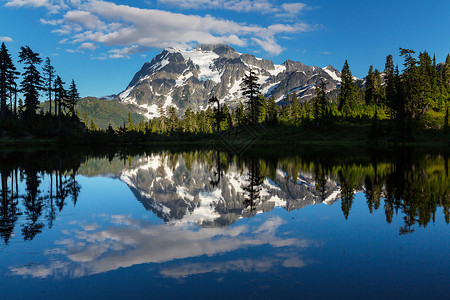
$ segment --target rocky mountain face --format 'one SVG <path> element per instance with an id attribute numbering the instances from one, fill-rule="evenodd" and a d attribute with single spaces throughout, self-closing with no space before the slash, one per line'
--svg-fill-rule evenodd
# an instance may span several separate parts
<path id="1" fill-rule="evenodd" d="M 262 180 L 261 184 L 255 187 L 259 195 L 251 206 L 244 204 L 249 195 L 247 188 L 250 182 L 248 169 L 231 164 L 218 181 L 217 169 L 203 162 L 198 161 L 188 162 L 182 157 L 178 157 L 175 161 L 161 155 L 152 155 L 133 162 L 132 166 L 123 169 L 116 175 L 129 186 L 136 197 L 146 209 L 154 212 L 160 218 L 168 223 L 192 222 L 202 226 L 211 227 L 220 227 L 232 224 L 241 218 L 252 216 L 257 213 L 270 211 L 276 207 L 281 207 L 289 211 L 320 203 L 333 204 L 340 196 L 340 186 L 335 181 L 327 180 L 324 186 L 324 190 L 320 192 L 316 189 L 313 174 L 299 174 L 296 181 L 292 180 L 282 169 L 277 169 L 276 175 Z"/>
<path id="2" fill-rule="evenodd" d="M 149 62 L 145 63 L 140 71 L 136 73 L 126 89 L 115 98 L 125 104 L 132 104 L 138 112 L 149 118 L 158 117 L 158 107 L 176 106 L 182 114 L 188 107 L 196 111 L 208 108 L 208 99 L 214 95 L 230 107 L 236 106 L 239 102 L 244 100 L 240 92 L 243 76 L 252 70 L 257 74 L 262 88 L 261 92 L 267 97 L 274 96 L 277 102 L 281 103 L 286 92 L 296 92 L 301 100 L 305 101 L 314 97 L 315 85 L 323 79 L 326 83 L 327 89 L 331 91 L 337 88 L 341 80 L 341 74 L 331 66 L 320 68 L 289 60 L 280 65 L 275 65 L 272 61 L 255 57 L 249 54 L 242 54 L 224 44 L 202 45 L 188 51 L 172 48 L 167 48 Z"/>

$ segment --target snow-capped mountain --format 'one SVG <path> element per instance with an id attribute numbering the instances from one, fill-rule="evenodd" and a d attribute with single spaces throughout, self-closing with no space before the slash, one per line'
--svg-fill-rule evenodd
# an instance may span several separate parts
<path id="1" fill-rule="evenodd" d="M 331 204 L 340 198 L 340 186 L 335 181 L 327 180 L 325 186 L 325 190 L 322 194 L 317 190 L 312 174 L 299 174 L 296 182 L 289 178 L 288 174 L 281 169 L 277 170 L 276 175 L 271 178 L 264 178 L 258 187 L 259 197 L 252 208 L 244 204 L 244 200 L 248 198 L 246 188 L 249 184 L 249 172 L 246 168 L 240 169 L 236 164 L 231 164 L 217 183 L 217 174 L 204 162 L 196 160 L 188 162 L 182 157 L 170 158 L 159 155 L 152 155 L 133 162 L 133 166 L 121 170 L 118 177 L 129 186 L 137 199 L 146 209 L 154 212 L 159 218 L 169 223 L 178 223 L 189 222 L 208 227 L 215 227 L 228 226 L 243 217 L 248 217 L 257 213 L 270 211 L 276 207 L 281 207 L 287 210 L 299 209 L 308 205 L 322 203 Z"/>
<path id="2" fill-rule="evenodd" d="M 140 71 L 136 73 L 126 89 L 116 99 L 126 104 L 133 104 L 137 111 L 149 118 L 158 117 L 158 106 L 176 106 L 182 114 L 189 107 L 195 111 L 206 109 L 208 105 L 208 99 L 214 95 L 229 106 L 233 107 L 243 100 L 240 90 L 243 76 L 250 70 L 255 71 L 259 78 L 263 94 L 267 97 L 274 96 L 277 102 L 282 101 L 286 91 L 291 93 L 296 91 L 300 99 L 307 100 L 314 96 L 315 86 L 320 80 L 325 80 L 327 89 L 334 90 L 341 82 L 340 73 L 331 66 L 320 68 L 289 60 L 280 65 L 276 65 L 272 61 L 255 57 L 249 54 L 242 54 L 225 44 L 216 44 L 214 45 L 201 45 L 191 50 L 183 50 L 172 48 L 167 48 L 149 62 L 145 63 Z"/>

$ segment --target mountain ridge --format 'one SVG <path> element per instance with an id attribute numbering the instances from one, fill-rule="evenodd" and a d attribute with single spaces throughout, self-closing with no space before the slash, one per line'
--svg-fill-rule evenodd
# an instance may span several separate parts
<path id="1" fill-rule="evenodd" d="M 145 62 L 139 71 L 135 74 L 125 90 L 118 95 L 115 99 L 120 102 L 134 106 L 137 111 L 149 119 L 159 116 L 159 109 L 175 106 L 182 114 L 188 107 L 195 111 L 207 109 L 208 105 L 208 99 L 212 96 L 216 96 L 222 103 L 226 103 L 230 107 L 235 107 L 239 102 L 244 100 L 240 92 L 242 79 L 251 69 L 257 74 L 263 95 L 267 97 L 275 97 L 277 102 L 282 103 L 285 93 L 297 92 L 299 97 L 303 101 L 309 101 L 315 94 L 315 87 L 318 82 L 324 80 L 328 91 L 336 90 L 340 83 L 340 72 L 330 65 L 324 68 L 313 66 L 308 66 L 301 62 L 290 60 L 278 65 L 269 60 L 238 52 L 226 44 L 204 44 L 196 47 L 191 50 L 183 50 L 171 47 L 165 49 L 149 62 Z"/>

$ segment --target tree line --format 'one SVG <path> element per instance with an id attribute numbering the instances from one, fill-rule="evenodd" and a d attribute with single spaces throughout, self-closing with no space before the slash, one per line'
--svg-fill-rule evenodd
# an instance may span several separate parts
<path id="1" fill-rule="evenodd" d="M 413 50 L 400 48 L 399 54 L 403 61 L 402 70 L 395 63 L 392 55 L 387 55 L 384 70 L 380 71 L 370 66 L 366 77 L 362 80 L 355 80 L 346 60 L 341 72 L 341 81 L 337 91 L 327 91 L 327 79 L 323 78 L 317 82 L 313 99 L 305 101 L 295 92 L 286 91 L 282 105 L 278 105 L 274 97 L 265 97 L 261 93 L 261 87 L 258 83 L 259 78 L 253 70 L 244 76 L 241 90 L 243 99 L 232 109 L 212 95 L 206 110 L 196 111 L 188 107 L 182 115 L 174 106 L 159 106 L 157 118 L 135 124 L 130 114 L 127 121 L 120 128 L 114 129 L 110 127 L 103 132 L 87 115 L 77 116 L 76 103 L 80 98 L 74 79 L 66 91 L 65 82 L 56 73 L 48 56 L 41 71 L 39 67 L 43 61 L 38 54 L 26 46 L 19 49 L 19 61 L 23 66 L 23 73 L 18 72 L 4 43 L 0 50 L 0 127 L 13 136 L 23 135 L 26 130 L 30 131 L 38 137 L 59 136 L 86 136 L 85 127 L 92 140 L 96 140 L 99 136 L 107 137 L 111 141 L 143 139 L 147 136 L 189 135 L 208 134 L 232 130 L 243 126 L 265 124 L 277 126 L 327 128 L 339 123 L 358 124 L 371 121 L 375 132 L 379 130 L 379 121 L 385 122 L 384 128 L 389 131 L 375 133 L 381 136 L 390 135 L 393 127 L 398 136 L 407 136 L 414 126 L 433 128 L 449 128 L 448 113 L 450 98 L 450 55 L 447 55 L 445 63 L 437 65 L 435 57 L 431 58 L 427 51 L 417 53 Z M 39 100 L 39 95 L 45 95 L 48 103 L 46 111 L 42 109 Z M 80 118 L 85 125 L 80 127 Z M 24 99 L 18 98 L 18 94 L 22 94 Z"/>
<path id="2" fill-rule="evenodd" d="M 277 105 L 275 97 L 266 98 L 261 93 L 261 87 L 258 83 L 258 77 L 253 70 L 244 76 L 241 90 L 244 100 L 232 109 L 222 103 L 213 95 L 209 100 L 209 107 L 204 111 L 195 112 L 189 107 L 181 117 L 174 106 L 167 107 L 158 106 L 159 117 L 135 124 L 130 116 L 127 121 L 116 133 L 122 133 L 131 131 L 154 134 L 195 133 L 211 133 L 229 130 L 244 125 L 267 124 L 298 127 L 315 125 L 323 127 L 333 125 L 337 122 L 359 123 L 370 120 L 375 125 L 378 120 L 386 120 L 393 123 L 403 135 L 408 127 L 415 126 L 433 128 L 448 128 L 448 110 L 450 102 L 450 54 L 444 63 L 437 66 L 435 57 L 431 58 L 427 51 L 420 52 L 416 58 L 416 51 L 400 48 L 400 56 L 403 60 L 403 70 L 396 66 L 392 55 L 387 56 L 384 70 L 380 71 L 370 66 L 366 77 L 358 82 L 354 78 L 346 60 L 341 73 L 341 82 L 337 93 L 327 90 L 327 80 L 323 79 L 316 84 L 315 95 L 311 101 L 303 101 L 295 91 L 291 93 L 287 92 L 284 97 L 284 105 Z M 86 123 L 90 130 L 99 130 L 92 121 Z"/>

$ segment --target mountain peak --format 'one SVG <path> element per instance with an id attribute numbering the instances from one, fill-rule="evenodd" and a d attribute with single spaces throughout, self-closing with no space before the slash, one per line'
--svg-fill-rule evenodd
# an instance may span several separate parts
<path id="1" fill-rule="evenodd" d="M 332 65 L 329 65 L 323 69 L 326 69 L 332 72 L 336 72 L 337 71 Z"/>
<path id="2" fill-rule="evenodd" d="M 168 47 L 155 57 L 150 63 L 146 63 L 134 77 L 125 91 L 120 94 L 118 98 L 121 102 L 133 105 L 139 111 L 148 118 L 158 117 L 158 106 L 177 106 L 181 115 L 188 107 L 195 111 L 204 110 L 208 107 L 208 100 L 213 95 L 230 107 L 234 107 L 244 100 L 241 93 L 241 84 L 244 76 L 250 70 L 255 71 L 261 85 L 261 92 L 268 97 L 274 96 L 277 102 L 283 99 L 286 91 L 297 91 L 297 94 L 302 101 L 306 101 L 314 96 L 315 84 L 324 78 L 328 81 L 328 89 L 334 89 L 340 83 L 340 73 L 330 66 L 322 69 L 314 66 L 308 66 L 300 62 L 288 60 L 281 65 L 275 65 L 272 61 L 256 57 L 250 54 L 242 54 L 226 44 L 202 44 L 190 50 L 184 50 L 174 47 Z"/>

